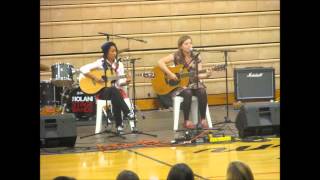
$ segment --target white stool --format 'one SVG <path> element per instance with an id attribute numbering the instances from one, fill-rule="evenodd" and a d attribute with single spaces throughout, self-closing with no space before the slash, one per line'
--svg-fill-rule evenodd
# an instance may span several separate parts
<path id="1" fill-rule="evenodd" d="M 184 98 L 180 96 L 176 96 L 174 97 L 173 98 L 173 109 L 174 125 L 173 129 L 174 131 L 178 130 L 179 117 L 180 113 L 180 106 L 184 99 Z M 199 112 L 198 109 L 198 100 L 196 96 L 192 96 L 191 109 L 191 113 L 192 120 L 194 124 L 197 124 Z M 212 123 L 209 110 L 208 104 L 207 103 L 206 114 L 206 119 L 208 123 L 209 128 L 212 128 Z"/>
<path id="2" fill-rule="evenodd" d="M 102 132 L 103 126 L 102 115 L 103 111 L 106 116 L 106 113 L 103 108 L 103 107 L 107 105 L 111 108 L 111 113 L 112 111 L 112 105 L 111 100 L 98 100 L 97 98 L 96 103 L 96 124 L 95 133 L 99 133 Z M 129 98 L 124 98 L 124 100 L 128 106 L 130 110 L 133 110 L 133 107 L 131 102 Z M 135 120 L 130 120 L 129 123 L 131 130 L 132 131 L 135 126 L 134 121 Z"/>

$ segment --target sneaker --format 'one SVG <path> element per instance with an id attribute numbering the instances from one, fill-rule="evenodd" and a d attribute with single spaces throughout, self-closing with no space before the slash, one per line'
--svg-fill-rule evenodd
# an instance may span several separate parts
<path id="1" fill-rule="evenodd" d="M 134 133 L 139 131 L 138 130 L 136 127 L 135 127 L 133 127 L 131 131 Z"/>
<path id="2" fill-rule="evenodd" d="M 196 126 L 191 122 L 193 121 L 188 120 L 184 122 L 184 128 L 189 129 L 194 129 Z"/>
<path id="3" fill-rule="evenodd" d="M 131 111 L 123 118 L 126 120 L 135 120 L 135 116 L 133 111 Z"/>
<path id="4" fill-rule="evenodd" d="M 117 133 L 119 134 L 123 134 L 124 132 L 123 131 L 123 127 L 119 126 L 117 128 Z"/>

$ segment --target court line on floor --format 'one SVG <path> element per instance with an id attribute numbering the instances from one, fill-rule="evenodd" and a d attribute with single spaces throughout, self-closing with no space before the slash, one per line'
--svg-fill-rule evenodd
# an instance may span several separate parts
<path id="1" fill-rule="evenodd" d="M 126 150 L 130 152 L 131 152 L 146 158 L 150 159 L 159 163 L 162 164 L 166 165 L 167 166 L 172 167 L 174 166 L 170 164 L 163 161 L 159 160 L 147 155 L 145 155 L 136 151 L 129 149 Z M 210 180 L 206 178 L 199 175 L 195 173 L 194 172 L 194 176 L 205 180 Z"/>

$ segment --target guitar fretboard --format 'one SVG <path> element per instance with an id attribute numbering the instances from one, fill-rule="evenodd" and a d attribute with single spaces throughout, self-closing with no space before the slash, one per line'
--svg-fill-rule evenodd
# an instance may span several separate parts
<path id="1" fill-rule="evenodd" d="M 184 72 L 186 73 L 181 73 L 180 76 L 182 78 L 190 76 L 194 76 L 195 72 Z M 198 71 L 198 73 L 204 73 L 208 70 L 205 69 L 203 70 Z"/>
<path id="2" fill-rule="evenodd" d="M 194 76 L 195 72 L 194 70 L 193 72 L 189 72 L 179 73 L 181 78 L 187 77 L 190 76 L 188 77 Z M 221 65 L 217 66 L 213 68 L 208 68 L 213 70 L 216 71 L 224 69 L 224 65 L 219 66 Z M 198 74 L 203 73 L 207 72 L 208 69 L 204 69 L 197 72 L 200 73 Z"/>
<path id="3" fill-rule="evenodd" d="M 119 76 L 107 76 L 107 81 L 111 81 L 116 80 L 123 78 L 127 77 L 125 76 L 127 75 L 121 75 Z M 104 77 L 104 76 L 103 75 L 103 77 Z"/>

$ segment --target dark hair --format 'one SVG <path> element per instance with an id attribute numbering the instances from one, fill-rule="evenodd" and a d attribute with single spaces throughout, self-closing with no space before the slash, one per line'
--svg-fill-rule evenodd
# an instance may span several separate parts
<path id="1" fill-rule="evenodd" d="M 242 162 L 238 161 L 234 161 L 230 163 L 227 170 L 227 180 L 254 180 L 254 177 L 250 168 L 249 167 L 249 166 Z"/>
<path id="2" fill-rule="evenodd" d="M 77 180 L 75 178 L 66 176 L 58 176 L 53 179 L 54 180 Z"/>
<path id="3" fill-rule="evenodd" d="M 174 165 L 171 169 L 169 173 L 168 172 L 167 180 L 194 180 L 194 174 L 192 170 L 187 164 L 183 163 L 179 163 L 179 164 Z"/>
<path id="4" fill-rule="evenodd" d="M 118 54 L 118 49 L 115 43 L 111 41 L 104 43 L 101 47 L 102 51 L 104 55 L 104 57 L 106 57 L 110 48 L 112 47 L 110 46 L 114 46 L 117 52 L 117 56 Z"/>
<path id="5" fill-rule="evenodd" d="M 139 180 L 139 178 L 137 174 L 132 171 L 128 170 L 123 170 L 123 171 L 119 173 L 116 179 L 117 180 Z"/>
<path id="6" fill-rule="evenodd" d="M 189 39 L 193 40 L 192 39 L 189 35 L 184 35 L 182 36 L 178 39 L 178 48 L 180 48 L 185 41 Z"/>

